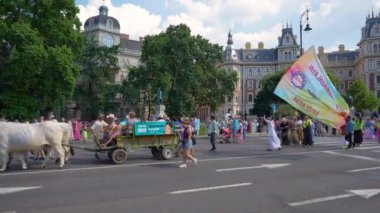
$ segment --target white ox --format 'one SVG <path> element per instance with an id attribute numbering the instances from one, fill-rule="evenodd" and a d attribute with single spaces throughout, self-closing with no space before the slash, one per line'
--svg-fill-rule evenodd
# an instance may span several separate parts
<path id="1" fill-rule="evenodd" d="M 45 146 L 50 146 L 49 152 L 55 150 L 55 151 L 60 159 L 60 169 L 64 166 L 65 161 L 68 157 L 69 147 L 63 147 L 62 144 L 69 144 L 72 133 L 72 126 L 66 123 L 52 122 L 47 122 L 30 124 L 7 122 L 0 122 L 0 158 L 2 162 L 2 166 L 0 172 L 5 171 L 9 158 L 9 154 L 16 153 L 25 153 L 34 150 L 41 150 Z M 26 162 L 21 158 L 22 165 L 23 169 L 26 169 Z M 41 167 L 45 168 L 48 158 L 46 157 Z"/>

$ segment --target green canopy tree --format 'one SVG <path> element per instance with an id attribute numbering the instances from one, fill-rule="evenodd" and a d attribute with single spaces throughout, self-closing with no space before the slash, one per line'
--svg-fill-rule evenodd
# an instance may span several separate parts
<path id="1" fill-rule="evenodd" d="M 29 119 L 59 108 L 69 100 L 72 96 L 79 72 L 79 68 L 74 62 L 75 58 L 80 55 L 80 51 L 82 46 L 82 41 L 80 31 L 80 22 L 77 16 L 79 10 L 75 5 L 73 0 L 52 1 L 54 0 L 36 1 L 16 0 L 14 1 L 2 1 L 0 5 L 0 42 L 1 47 L 0 58 L 0 65 L 1 69 L 0 76 L 0 115 L 12 119 Z"/>
<path id="2" fill-rule="evenodd" d="M 185 115 L 191 115 L 201 106 L 209 106 L 213 112 L 223 101 L 226 95 L 231 95 L 236 81 L 236 75 L 227 75 L 224 70 L 219 69 L 215 66 L 222 61 L 223 54 L 222 47 L 216 44 L 212 44 L 207 40 L 198 35 L 193 37 L 189 28 L 183 24 L 168 27 L 166 31 L 154 36 L 145 36 L 141 59 L 142 65 L 135 69 L 131 69 L 127 80 L 127 84 L 132 84 L 142 90 L 147 91 L 146 95 L 154 96 L 160 88 L 164 94 L 164 102 L 168 115 L 174 117 Z M 150 106 L 155 97 L 147 97 Z"/>
<path id="3" fill-rule="evenodd" d="M 115 76 L 119 70 L 117 54 L 118 54 L 118 46 L 109 47 L 103 46 L 99 46 L 97 42 L 90 36 L 85 37 L 82 54 L 78 61 L 78 63 L 81 67 L 80 77 L 75 92 L 75 100 L 81 107 L 83 118 L 91 118 L 95 117 L 99 111 L 106 112 L 115 111 L 116 107 L 113 101 L 117 93 L 121 92 L 120 85 L 115 85 Z"/>
<path id="4" fill-rule="evenodd" d="M 355 81 L 351 83 L 346 93 L 352 97 L 353 105 L 354 106 L 356 111 L 358 112 L 362 112 L 365 110 L 375 110 L 378 106 L 379 102 L 376 96 L 373 92 L 369 91 L 367 87 L 364 82 L 365 81 L 359 80 L 355 80 Z"/>

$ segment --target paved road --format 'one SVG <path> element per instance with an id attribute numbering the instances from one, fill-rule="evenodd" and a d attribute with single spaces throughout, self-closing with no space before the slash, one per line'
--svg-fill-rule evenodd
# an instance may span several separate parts
<path id="1" fill-rule="evenodd" d="M 198 160 L 198 166 L 191 165 L 186 169 L 179 169 L 180 160 L 159 161 L 152 158 L 149 150 L 137 150 L 130 153 L 128 161 L 122 165 L 111 164 L 105 156 L 103 160 L 95 160 L 93 153 L 78 151 L 66 168 L 60 170 L 52 163 L 45 169 L 38 169 L 40 162 L 31 162 L 30 169 L 22 172 L 18 161 L 12 164 L 10 170 L 0 175 L 0 212 L 149 212 L 272 212 L 373 212 L 380 212 L 380 191 L 348 191 L 357 190 L 380 189 L 380 146 L 374 141 L 365 141 L 361 147 L 351 150 L 340 149 L 342 138 L 334 137 L 318 138 L 314 147 L 287 146 L 281 151 L 266 152 L 266 136 L 249 136 L 245 144 L 218 144 L 216 152 L 210 152 L 207 139 L 200 139 L 196 147 Z M 34 187 L 11 193 L 6 193 L 14 187 Z"/>

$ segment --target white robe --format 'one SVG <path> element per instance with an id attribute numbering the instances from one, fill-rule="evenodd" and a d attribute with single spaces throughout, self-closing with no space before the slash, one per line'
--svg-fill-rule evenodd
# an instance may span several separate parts
<path id="1" fill-rule="evenodd" d="M 266 123 L 267 123 L 268 133 L 268 142 L 269 148 L 267 149 L 274 150 L 281 148 L 281 142 L 276 133 L 275 129 L 275 125 L 274 121 L 269 120 L 265 119 Z"/>

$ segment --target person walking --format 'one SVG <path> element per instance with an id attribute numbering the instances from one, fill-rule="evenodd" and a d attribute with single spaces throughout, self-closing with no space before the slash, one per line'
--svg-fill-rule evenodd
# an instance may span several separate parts
<path id="1" fill-rule="evenodd" d="M 199 136 L 200 126 L 200 120 L 197 116 L 196 114 L 194 117 L 193 126 L 194 124 L 195 135 L 198 136 Z"/>
<path id="2" fill-rule="evenodd" d="M 312 144 L 312 122 L 309 116 L 305 115 L 303 123 L 303 136 L 304 134 L 303 142 L 303 146 L 311 146 Z"/>
<path id="3" fill-rule="evenodd" d="M 218 133 L 217 126 L 217 122 L 215 120 L 215 116 L 211 116 L 210 119 L 211 119 L 210 124 L 208 130 L 208 134 L 210 137 L 210 141 L 212 148 L 211 147 L 210 151 L 215 151 L 216 149 L 215 143 L 216 137 L 217 131 Z"/>
<path id="4" fill-rule="evenodd" d="M 362 118 L 360 114 L 357 114 L 354 119 L 354 138 L 353 140 L 354 146 L 360 146 L 363 140 L 363 122 Z"/>
<path id="5" fill-rule="evenodd" d="M 354 123 L 349 115 L 346 119 L 345 134 L 345 141 L 348 141 L 348 146 L 346 148 L 348 149 L 353 148 L 355 147 L 355 143 L 353 144 L 352 138 L 354 130 Z"/>
<path id="6" fill-rule="evenodd" d="M 193 148 L 192 135 L 192 131 L 190 125 L 190 121 L 188 118 L 184 118 L 182 122 L 184 129 L 182 133 L 181 141 L 182 155 L 182 159 L 183 163 L 178 167 L 183 168 L 187 168 L 187 162 L 186 164 L 187 159 L 192 160 L 195 165 L 197 164 L 197 160 L 196 158 L 192 156 L 191 151 Z"/>
<path id="7" fill-rule="evenodd" d="M 281 142 L 279 138 L 276 133 L 275 128 L 275 124 L 273 120 L 269 118 L 270 119 L 266 119 L 264 115 L 264 121 L 266 122 L 268 131 L 268 143 L 269 149 L 268 147 L 267 151 L 280 150 L 282 149 L 281 144 Z"/>

